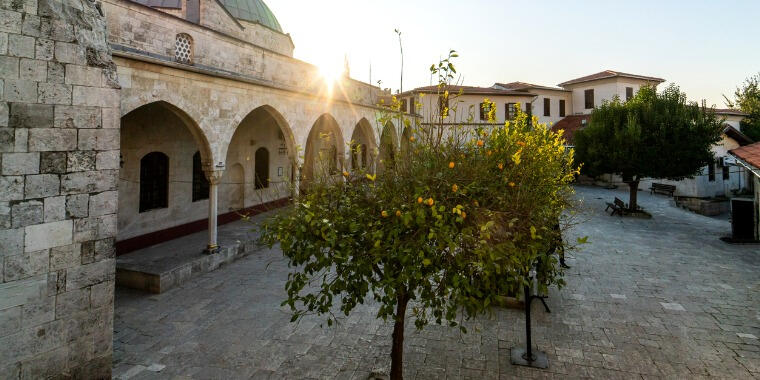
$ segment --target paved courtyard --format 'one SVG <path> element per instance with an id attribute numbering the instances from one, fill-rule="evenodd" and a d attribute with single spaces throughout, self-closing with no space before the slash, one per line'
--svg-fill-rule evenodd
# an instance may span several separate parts
<path id="1" fill-rule="evenodd" d="M 405 377 L 409 379 L 583 378 L 760 378 L 760 245 L 729 245 L 717 239 L 731 231 L 725 218 L 709 218 L 673 207 L 667 197 L 639 193 L 640 204 L 655 216 L 649 220 L 605 216 L 604 201 L 616 196 L 626 199 L 625 192 L 578 186 L 582 222 L 572 230 L 573 237 L 588 235 L 591 242 L 569 256 L 566 288 L 552 290 L 547 301 L 553 313 L 547 314 L 534 302 L 534 344 L 549 355 L 550 369 L 537 370 L 509 365 L 509 349 L 524 342 L 523 312 L 504 308 L 468 323 L 469 333 L 433 325 L 418 333 L 409 324 L 405 349 Z M 319 327 L 322 319 L 315 317 L 291 325 L 288 309 L 281 307 L 288 268 L 277 250 L 262 250 L 158 296 L 117 288 L 114 342 L 114 376 L 122 378 L 186 378 L 209 379 L 266 378 L 307 379 L 325 378 L 366 379 L 372 370 L 389 368 L 391 325 L 375 319 L 373 304 L 359 308 L 336 327 Z"/>

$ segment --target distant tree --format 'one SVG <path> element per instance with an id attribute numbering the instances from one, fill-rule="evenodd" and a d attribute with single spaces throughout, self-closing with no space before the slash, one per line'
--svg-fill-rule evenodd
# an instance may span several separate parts
<path id="1" fill-rule="evenodd" d="M 741 131 L 746 135 L 755 141 L 760 141 L 760 73 L 748 78 L 747 78 L 743 84 L 735 90 L 733 101 L 724 96 L 727 105 L 731 108 L 737 108 L 749 115 L 741 123 Z"/>
<path id="2" fill-rule="evenodd" d="M 589 126 L 575 134 L 576 154 L 578 161 L 582 163 L 582 172 L 592 176 L 608 173 L 620 174 L 630 188 L 629 208 L 633 210 L 637 209 L 637 191 L 640 180 L 645 177 L 678 180 L 694 176 L 705 166 L 713 162 L 712 146 L 719 141 L 722 131 L 722 126 L 713 109 L 686 100 L 686 96 L 674 84 L 659 93 L 652 87 L 642 87 L 634 98 L 624 103 L 616 98 L 593 110 Z"/>

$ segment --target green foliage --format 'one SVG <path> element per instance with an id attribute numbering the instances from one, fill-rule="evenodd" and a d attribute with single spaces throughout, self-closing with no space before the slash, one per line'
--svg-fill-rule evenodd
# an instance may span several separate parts
<path id="1" fill-rule="evenodd" d="M 733 101 L 725 97 L 727 105 L 731 108 L 737 108 L 748 115 L 741 123 L 741 131 L 750 138 L 755 141 L 760 141 L 760 72 L 754 76 L 747 78 L 741 86 L 735 90 Z"/>
<path id="2" fill-rule="evenodd" d="M 576 153 L 585 173 L 593 176 L 606 173 L 615 173 L 634 181 L 644 177 L 678 180 L 698 174 L 703 167 L 713 161 L 712 146 L 720 140 L 722 125 L 713 110 L 686 100 L 686 96 L 674 84 L 659 93 L 652 87 L 642 87 L 634 98 L 625 103 L 616 98 L 595 109 L 592 113 L 589 126 L 575 134 Z"/>
<path id="3" fill-rule="evenodd" d="M 389 110 L 378 119 L 378 127 L 394 122 L 404 140 L 394 159 L 384 162 L 380 173 L 362 169 L 344 170 L 341 176 L 323 176 L 315 179 L 295 201 L 293 207 L 277 214 L 261 225 L 261 241 L 271 247 L 278 243 L 292 270 L 285 285 L 288 297 L 283 303 L 291 308 L 294 320 L 308 313 L 328 314 L 328 326 L 337 321 L 336 311 L 347 315 L 358 305 L 373 299 L 379 304 L 378 317 L 393 320 L 403 331 L 403 312 L 409 299 L 416 328 L 421 328 L 430 322 L 460 327 L 461 320 L 487 311 L 499 295 L 517 294 L 527 282 L 531 267 L 537 262 L 543 289 L 551 284 L 564 285 L 557 260 L 545 254 L 559 236 L 555 226 L 561 213 L 570 205 L 571 183 L 577 171 L 573 164 L 573 151 L 565 149 L 561 135 L 519 113 L 515 121 L 482 129 L 442 123 L 450 110 L 444 108 L 427 123 L 403 118 L 395 98 Z M 455 99 L 447 89 L 455 71 L 452 60 L 457 54 L 451 50 L 449 57 L 430 70 L 440 78 L 439 93 Z M 487 100 L 489 111 L 496 108 Z"/>

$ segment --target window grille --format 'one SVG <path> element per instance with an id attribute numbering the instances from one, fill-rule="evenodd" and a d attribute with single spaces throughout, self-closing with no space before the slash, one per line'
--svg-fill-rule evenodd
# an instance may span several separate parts
<path id="1" fill-rule="evenodd" d="M 178 62 L 188 64 L 192 64 L 193 53 L 192 38 L 188 35 L 183 33 L 177 35 L 175 41 L 175 60 Z"/>

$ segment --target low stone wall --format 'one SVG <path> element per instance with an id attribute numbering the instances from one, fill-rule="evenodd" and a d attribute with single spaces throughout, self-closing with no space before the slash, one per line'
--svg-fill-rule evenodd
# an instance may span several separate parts
<path id="1" fill-rule="evenodd" d="M 0 258 L 3 270 L 0 274 L 0 378 L 75 378 L 88 379 L 111 378 L 114 288 L 113 240 L 116 233 L 117 183 L 119 164 L 119 94 L 115 69 L 106 40 L 105 21 L 97 5 L 87 0 L 18 0 L 0 2 Z"/>
<path id="2" fill-rule="evenodd" d="M 721 215 L 730 211 L 730 203 L 728 199 L 705 199 L 685 197 L 676 197 L 675 202 L 677 206 L 687 209 L 702 215 L 711 216 Z"/>

